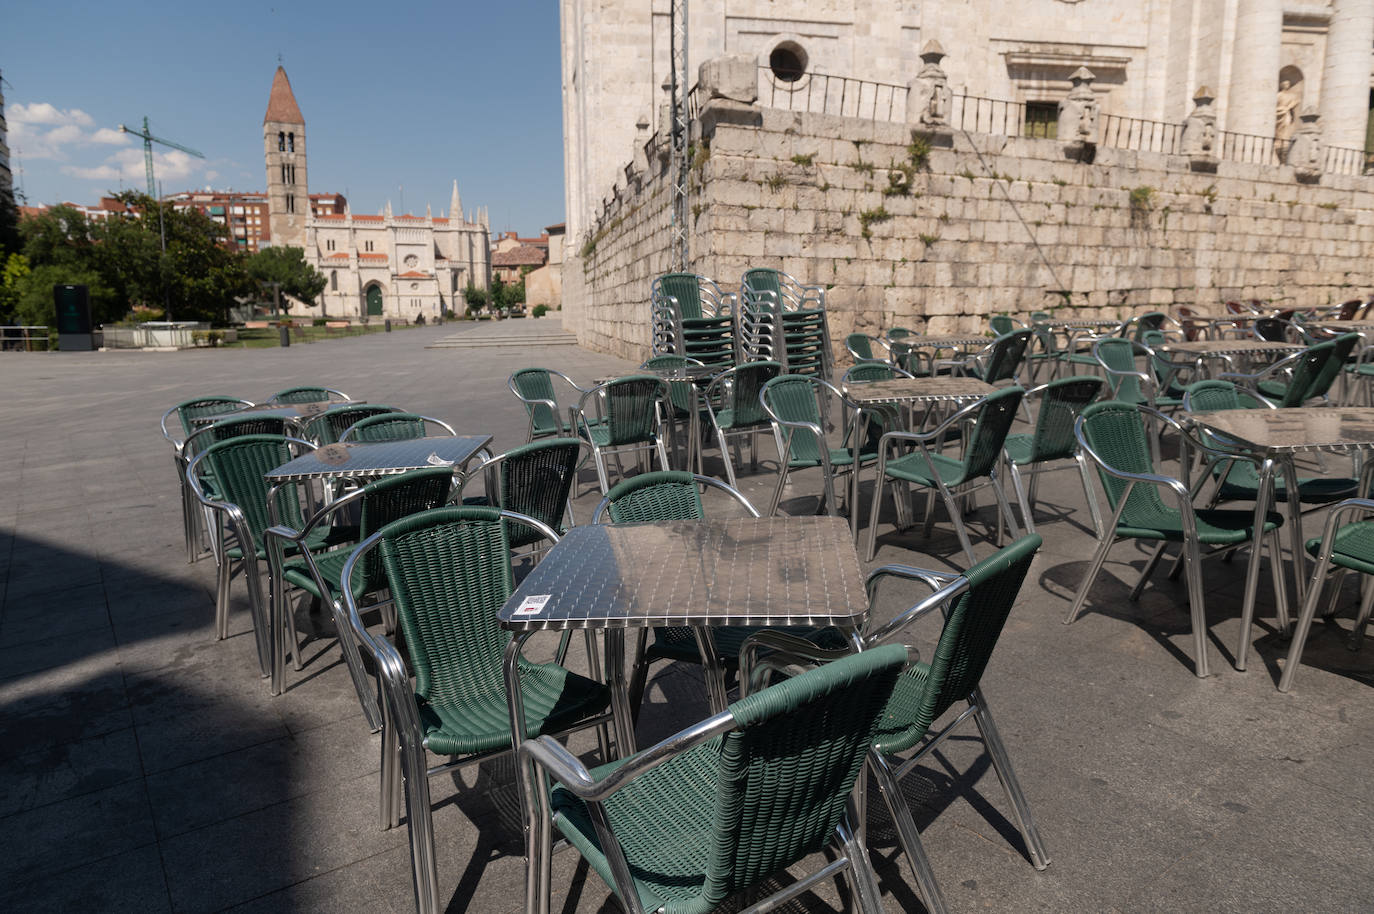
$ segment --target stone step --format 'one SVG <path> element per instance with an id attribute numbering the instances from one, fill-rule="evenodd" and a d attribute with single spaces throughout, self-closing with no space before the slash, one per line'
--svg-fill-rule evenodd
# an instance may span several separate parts
<path id="1" fill-rule="evenodd" d="M 575 335 L 562 331 L 527 334 L 493 335 L 456 334 L 438 339 L 428 344 L 425 348 L 430 349 L 446 348 L 457 349 L 466 349 L 508 347 L 517 347 L 571 345 L 575 346 L 577 342 Z"/>

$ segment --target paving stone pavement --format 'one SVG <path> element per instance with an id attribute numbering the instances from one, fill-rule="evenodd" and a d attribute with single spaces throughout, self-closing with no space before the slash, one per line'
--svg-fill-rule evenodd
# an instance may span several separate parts
<path id="1" fill-rule="evenodd" d="M 526 418 L 504 382 L 514 368 L 541 363 L 585 380 L 632 367 L 620 360 L 571 347 L 426 349 L 453 325 L 278 349 L 168 353 L 0 354 L 0 732 L 0 909 L 14 911 L 413 911 L 405 828 L 381 831 L 377 814 L 378 739 L 368 732 L 332 638 L 308 641 L 305 666 L 276 699 L 257 674 L 244 590 L 236 582 L 230 639 L 212 640 L 213 562 L 185 563 L 170 450 L 155 428 L 164 409 L 197 393 L 230 393 L 260 400 L 293 383 L 320 383 L 445 419 L 462 432 L 492 433 L 498 450 L 524 442 Z M 1250 671 L 1232 669 L 1244 562 L 1204 564 L 1214 676 L 1202 682 L 1192 675 L 1184 586 L 1159 572 L 1136 604 L 1126 594 L 1146 555 L 1131 543 L 1116 546 L 1080 621 L 1060 623 L 1095 544 L 1073 473 L 1047 477 L 1037 518 L 1046 541 L 983 682 L 1053 862 L 1043 873 L 1030 867 L 975 730 L 963 731 L 913 773 L 905 788 L 951 911 L 1374 911 L 1374 847 L 1369 840 L 1374 804 L 1374 645 L 1345 650 L 1356 583 L 1346 581 L 1340 618 L 1316 626 L 1292 694 L 1274 689 L 1286 645 L 1275 630 L 1271 597 L 1262 600 Z M 510 763 L 495 762 L 433 781 L 441 892 L 451 911 L 507 912 L 519 909 L 523 882 Z M 657 667 L 638 734 L 642 746 L 704 715 L 705 702 L 695 669 Z M 954 569 L 963 559 L 942 512 L 932 537 L 893 530 L 889 502 L 881 519 L 878 560 Z M 888 911 L 923 910 L 879 800 L 871 809 L 870 840 Z M 556 911 L 617 911 L 604 886 L 568 853 L 555 860 Z M 776 453 L 765 443 L 760 472 L 740 477 L 749 498 L 766 505 L 776 473 Z M 786 911 L 850 910 L 844 888 L 827 882 Z M 783 511 L 812 512 L 820 486 L 814 472 L 801 474 L 784 496 Z M 917 595 L 897 585 L 882 594 L 876 613 L 887 616 Z M 980 556 L 990 552 L 986 506 L 969 519 Z M 589 469 L 576 508 L 585 522 L 597 500 Z M 928 646 L 935 630 L 923 627 L 916 640 Z"/>

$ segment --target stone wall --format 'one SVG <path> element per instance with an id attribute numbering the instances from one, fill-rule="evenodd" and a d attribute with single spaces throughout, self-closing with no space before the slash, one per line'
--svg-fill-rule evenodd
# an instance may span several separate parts
<path id="1" fill-rule="evenodd" d="M 713 123 L 708 105 L 693 164 L 693 268 L 731 289 L 747 266 L 772 266 L 827 289 L 832 338 L 899 325 L 939 332 L 983 330 L 989 313 L 1065 308 L 1080 316 L 1117 316 L 1183 304 L 1215 309 L 1226 299 L 1261 299 L 1306 307 L 1339 302 L 1374 291 L 1374 178 L 1322 175 L 1319 184 L 1298 183 L 1291 168 L 1220 162 L 1215 173 L 1191 172 L 1187 158 L 1098 147 L 1092 164 L 1067 161 L 1057 141 L 955 133 L 922 157 L 905 125 L 756 108 L 752 124 Z M 620 184 L 581 251 L 571 251 L 565 274 L 565 319 L 585 345 L 634 358 L 648 352 L 649 280 L 669 268 L 667 182 L 659 159 L 650 156 Z"/>

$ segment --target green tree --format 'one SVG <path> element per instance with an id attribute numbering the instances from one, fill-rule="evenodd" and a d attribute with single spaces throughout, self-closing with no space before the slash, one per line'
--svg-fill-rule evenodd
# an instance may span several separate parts
<path id="1" fill-rule="evenodd" d="M 488 290 L 480 288 L 469 282 L 464 288 L 463 292 L 466 308 L 470 314 L 484 309 L 491 301 L 491 296 Z"/>
<path id="2" fill-rule="evenodd" d="M 523 276 L 519 282 L 511 283 L 504 282 L 501 278 L 497 277 L 493 281 L 491 293 L 492 303 L 495 308 L 509 309 L 521 305 L 525 300 L 525 286 Z"/>
<path id="3" fill-rule="evenodd" d="M 327 284 L 326 277 L 305 261 L 303 250 L 293 247 L 269 247 L 247 257 L 245 264 L 246 272 L 251 279 L 261 284 L 278 283 L 282 292 L 312 304 L 324 290 Z"/>
<path id="4" fill-rule="evenodd" d="M 4 262 L 3 269 L 0 269 L 0 323 L 13 321 L 20 293 L 20 284 L 31 271 L 26 257 L 18 253 L 10 253 Z"/>
<path id="5" fill-rule="evenodd" d="M 92 304 L 93 321 L 97 302 L 110 300 L 111 296 L 109 289 L 103 285 L 102 277 L 93 269 L 66 265 L 47 264 L 34 267 L 19 279 L 16 285 L 16 297 L 13 319 L 17 324 L 56 327 L 56 316 L 53 292 L 53 286 L 61 284 L 78 284 L 87 286 Z"/>

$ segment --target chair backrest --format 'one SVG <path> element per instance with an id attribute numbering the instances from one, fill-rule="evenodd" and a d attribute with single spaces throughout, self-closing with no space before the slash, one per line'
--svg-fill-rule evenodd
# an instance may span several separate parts
<path id="1" fill-rule="evenodd" d="M 332 410 L 314 418 L 306 427 L 306 436 L 321 445 L 336 443 L 352 425 L 361 420 L 379 415 L 400 412 L 397 408 L 378 404 L 357 404 Z"/>
<path id="2" fill-rule="evenodd" d="M 775 304 L 780 308 L 784 307 L 786 302 L 783 286 L 781 272 L 774 269 L 756 268 L 748 270 L 743 274 L 742 285 L 744 292 L 742 297 L 745 303 L 766 305 L 770 306 Z"/>
<path id="3" fill-rule="evenodd" d="M 367 443 L 406 440 L 422 438 L 429 434 L 427 425 L 439 425 L 447 435 L 453 435 L 453 430 L 438 420 L 412 413 L 391 412 L 362 419 L 352 424 L 341 437 L 345 441 Z"/>
<path id="4" fill-rule="evenodd" d="M 700 278 L 697 274 L 680 272 L 664 274 L 655 281 L 654 288 L 663 295 L 676 299 L 678 317 L 685 319 L 701 318 L 703 314 L 700 293 Z"/>
<path id="5" fill-rule="evenodd" d="M 919 702 L 915 709 L 902 709 L 901 718 L 910 717 L 911 723 L 900 739 L 905 743 L 918 739 L 955 703 L 966 699 L 977 687 L 1043 539 L 1036 533 L 1019 539 L 968 569 L 962 576 L 967 582 L 967 589 L 957 596 L 947 611 L 939 640 L 929 662 L 914 664 L 913 675 L 925 674 Z M 899 751 L 880 743 L 878 748 Z"/>
<path id="6" fill-rule="evenodd" d="M 1134 340 L 1143 341 L 1142 336 L 1146 331 L 1161 331 L 1168 318 L 1166 312 L 1154 311 L 1138 316 L 1134 321 Z"/>
<path id="7" fill-rule="evenodd" d="M 517 370 L 509 377 L 509 385 L 521 399 L 531 419 L 533 435 L 556 434 L 562 432 L 562 420 L 546 403 L 529 401 L 549 401 L 556 405 L 558 401 L 554 391 L 551 375 L 548 369 L 533 367 Z"/>
<path id="8" fill-rule="evenodd" d="M 911 373 L 903 370 L 889 363 L 878 361 L 855 364 L 848 369 L 842 377 L 841 383 L 891 380 L 898 378 L 911 377 Z"/>
<path id="9" fill-rule="evenodd" d="M 1135 361 L 1138 345 L 1134 340 L 1122 337 L 1103 337 L 1093 344 L 1092 351 L 1096 359 L 1108 371 L 1108 383 L 1114 399 L 1134 403 L 1147 402 L 1148 398 L 1135 374 L 1140 370 Z"/>
<path id="10" fill-rule="evenodd" d="M 969 438 L 963 457 L 964 470 L 962 481 L 987 476 L 996 466 L 1002 455 L 1006 437 L 1014 421 L 1025 392 L 1019 385 L 999 390 L 983 399 L 978 409 L 974 411 L 975 426 Z"/>
<path id="11" fill-rule="evenodd" d="M 1074 422 L 1083 409 L 1101 394 L 1105 382 L 1099 377 L 1072 376 L 1051 381 L 1044 386 L 1032 440 L 1032 463 L 1073 457 L 1077 449 L 1073 431 Z"/>
<path id="12" fill-rule="evenodd" d="M 823 428 L 818 399 L 818 381 L 808 376 L 785 374 L 771 379 L 761 388 L 760 401 L 766 411 L 781 421 L 810 423 Z M 808 430 L 779 427 L 778 432 L 785 443 L 790 443 L 789 462 L 817 464 L 821 461 L 820 448 L 826 445 Z"/>
<path id="13" fill-rule="evenodd" d="M 906 663 L 906 648 L 894 643 L 853 655 L 784 681 L 733 704 L 728 710 L 737 728 L 718 738 L 715 804 L 701 896 L 712 907 L 829 845 L 865 761 L 879 722 Z"/>
<path id="14" fill-rule="evenodd" d="M 366 485 L 361 491 L 360 504 L 359 540 L 365 539 L 398 519 L 446 505 L 452 493 L 453 471 L 451 467 L 427 467 L 379 479 Z M 361 592 L 372 592 L 385 586 L 378 550 L 371 550 L 363 557 Z"/>
<path id="15" fill-rule="evenodd" d="M 668 399 L 668 383 L 652 375 L 631 375 L 614 379 L 582 397 L 584 405 L 592 395 L 604 395 L 605 425 L 608 446 L 616 446 L 638 443 L 649 440 L 655 435 L 658 422 L 657 403 Z"/>
<path id="16" fill-rule="evenodd" d="M 1006 313 L 992 315 L 989 320 L 990 328 L 995 336 L 999 337 L 1012 332 L 1020 326 L 1019 322 Z"/>
<path id="17" fill-rule="evenodd" d="M 1158 392 L 1162 393 L 1169 390 L 1182 366 L 1173 362 L 1161 353 L 1161 347 L 1167 344 L 1167 338 L 1162 330 L 1145 330 L 1140 335 L 1140 343 L 1149 349 L 1147 358 Z"/>
<path id="18" fill-rule="evenodd" d="M 1340 376 L 1351 353 L 1362 337 L 1356 333 L 1345 333 L 1327 342 L 1331 349 L 1328 359 L 1314 379 L 1307 393 L 1307 399 L 1325 396 L 1336 379 Z"/>
<path id="19" fill-rule="evenodd" d="M 640 367 L 644 369 L 659 371 L 673 371 L 693 366 L 703 367 L 703 363 L 697 359 L 675 354 L 666 354 L 650 357 Z M 693 393 L 685 383 L 669 383 L 668 394 L 675 410 L 680 414 L 689 414 L 694 402 Z"/>
<path id="20" fill-rule="evenodd" d="M 499 509 L 487 507 L 442 507 L 396 520 L 380 530 L 378 548 L 387 586 L 394 600 L 416 682 L 414 691 L 421 700 L 456 701 L 479 694 L 504 694 L 503 655 L 510 635 L 496 623 L 496 614 L 513 590 L 506 524 Z"/>
<path id="21" fill-rule="evenodd" d="M 760 401 L 760 393 L 764 385 L 782 372 L 782 365 L 775 361 L 755 361 L 741 364 L 717 377 L 712 383 L 712 388 L 718 388 L 726 391 L 720 407 L 732 409 L 730 428 L 736 429 L 768 425 L 769 418 Z"/>
<path id="22" fill-rule="evenodd" d="M 1191 383 L 1184 391 L 1184 409 L 1189 412 L 1201 412 L 1262 407 L 1261 403 L 1229 381 L 1209 379 Z"/>
<path id="23" fill-rule="evenodd" d="M 859 333 L 850 333 L 845 338 L 845 345 L 847 350 L 854 359 L 867 361 L 875 359 L 872 346 L 872 340 L 867 334 Z"/>
<path id="24" fill-rule="evenodd" d="M 998 337 L 994 342 L 984 374 L 984 380 L 989 383 L 1015 378 L 1030 342 L 1033 331 L 1029 329 L 1022 329 L 1008 332 Z"/>
<path id="25" fill-rule="evenodd" d="M 332 400 L 347 401 L 351 399 L 348 395 L 335 389 L 315 386 L 298 386 L 281 390 L 272 396 L 271 402 L 291 404 L 318 402 L 328 402 Z"/>
<path id="26" fill-rule="evenodd" d="M 1292 342 L 1300 336 L 1299 332 L 1290 321 L 1275 317 L 1261 317 L 1252 322 L 1252 332 L 1255 338 L 1263 341 L 1280 342 Z"/>
<path id="27" fill-rule="evenodd" d="M 636 523 L 672 520 L 700 520 L 706 517 L 699 489 L 693 473 L 683 471 L 658 471 L 641 474 L 621 481 L 608 492 L 605 498 L 607 513 L 613 523 Z"/>
<path id="28" fill-rule="evenodd" d="M 896 340 L 915 335 L 914 331 L 904 327 L 892 327 L 887 331 L 886 335 L 889 340 Z"/>
<path id="29" fill-rule="evenodd" d="M 1080 421 L 1084 441 L 1106 465 L 1123 472 L 1141 474 L 1152 474 L 1156 472 L 1151 455 L 1149 436 L 1140 408 L 1136 404 L 1115 400 L 1091 404 L 1084 409 Z M 1173 513 L 1176 509 L 1165 505 L 1157 485 L 1138 485 L 1131 489 L 1118 523 L 1133 527 L 1132 520 L 1142 519 L 1140 526 L 1151 526 L 1160 515 Z M 1130 483 L 1126 480 L 1108 474 L 1099 467 L 1099 476 L 1111 507 L 1115 511 Z"/>
<path id="30" fill-rule="evenodd" d="M 1290 379 L 1284 392 L 1277 405 L 1281 408 L 1299 407 L 1308 400 L 1325 392 L 1317 390 L 1329 366 L 1335 363 L 1334 372 L 1340 371 L 1342 360 L 1334 360 L 1338 340 L 1330 340 L 1311 346 L 1300 355 L 1293 367 Z M 1325 385 L 1329 387 L 1331 381 L 1327 380 Z"/>
<path id="31" fill-rule="evenodd" d="M 243 513 L 253 544 L 244 544 L 246 549 L 261 546 L 263 533 L 272 524 L 268 508 L 268 494 L 271 487 L 264 478 L 265 474 L 292 459 L 291 440 L 281 436 L 265 435 L 245 435 L 210 445 L 198 459 L 214 474 L 215 490 L 220 500 L 236 505 Z M 296 488 L 285 485 L 278 496 L 278 521 L 297 530 L 302 528 L 304 520 Z"/>
<path id="32" fill-rule="evenodd" d="M 183 438 L 188 437 L 197 430 L 195 419 L 232 412 L 254 405 L 251 401 L 229 396 L 206 396 L 185 401 L 174 406 L 163 418 L 163 433 L 170 437 L 169 431 L 166 427 L 167 419 L 174 415 L 177 419 L 183 432 Z"/>
<path id="33" fill-rule="evenodd" d="M 269 435 L 279 437 L 287 436 L 292 432 L 290 420 L 282 416 L 260 415 L 251 415 L 227 418 L 198 430 L 186 439 L 183 452 L 189 459 L 212 444 L 246 435 Z"/>
<path id="34" fill-rule="evenodd" d="M 499 476 L 495 493 L 488 489 L 488 498 L 497 497 L 496 506 L 539 520 L 557 532 L 563 529 L 562 519 L 583 453 L 584 443 L 578 438 L 553 438 L 534 442 L 514 448 L 492 460 Z M 545 538 L 542 532 L 526 524 L 510 521 L 507 533 L 512 548 L 529 545 Z"/>

